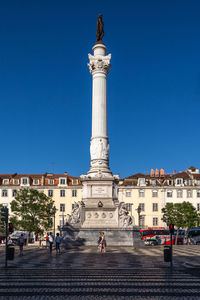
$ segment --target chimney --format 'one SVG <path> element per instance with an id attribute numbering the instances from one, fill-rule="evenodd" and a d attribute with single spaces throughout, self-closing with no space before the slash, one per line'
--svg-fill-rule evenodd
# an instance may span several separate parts
<path id="1" fill-rule="evenodd" d="M 67 172 L 64 172 L 64 175 L 67 175 Z"/>
<path id="2" fill-rule="evenodd" d="M 154 177 L 154 169 L 151 169 L 150 174 L 151 177 Z"/>
<path id="3" fill-rule="evenodd" d="M 162 167 L 160 170 L 160 176 L 164 176 L 164 169 Z"/>
<path id="4" fill-rule="evenodd" d="M 44 185 L 45 183 L 45 176 L 43 174 L 41 180 L 41 185 Z"/>
<path id="5" fill-rule="evenodd" d="M 155 177 L 159 177 L 159 170 L 157 168 L 155 171 Z"/>

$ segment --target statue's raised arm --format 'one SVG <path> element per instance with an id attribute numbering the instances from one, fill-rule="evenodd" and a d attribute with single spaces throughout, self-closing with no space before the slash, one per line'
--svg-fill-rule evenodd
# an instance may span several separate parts
<path id="1" fill-rule="evenodd" d="M 97 43 L 98 41 L 102 41 L 104 34 L 104 25 L 102 17 L 102 15 L 101 13 L 98 17 L 97 21 L 97 25 L 96 38 Z"/>

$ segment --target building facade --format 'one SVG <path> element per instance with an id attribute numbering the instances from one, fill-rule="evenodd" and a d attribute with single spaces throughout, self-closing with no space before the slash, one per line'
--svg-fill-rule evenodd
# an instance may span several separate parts
<path id="1" fill-rule="evenodd" d="M 165 174 L 163 169 L 151 170 L 150 174 L 146 174 L 138 173 L 120 180 L 118 186 L 118 201 L 127 203 L 128 210 L 134 218 L 135 224 L 141 227 L 165 227 L 166 225 L 162 220 L 162 209 L 168 203 L 180 203 L 184 201 L 189 201 L 200 213 L 200 179 L 199 168 L 191 167 L 185 171 L 172 174 Z M 54 200 L 56 209 L 55 218 L 55 225 L 56 231 L 64 224 L 67 214 L 71 214 L 74 203 L 82 200 L 82 184 L 79 177 L 74 177 L 67 174 L 58 174 L 47 173 L 43 174 L 0 174 L 0 204 L 10 208 L 10 203 L 15 197 L 19 188 L 33 188 L 43 192 Z"/>
<path id="2" fill-rule="evenodd" d="M 166 224 L 162 220 L 162 208 L 164 208 L 167 203 L 180 203 L 184 201 L 189 201 L 200 213 L 200 179 L 199 168 L 191 167 L 185 171 L 173 174 L 165 174 L 164 170 L 162 169 L 151 170 L 150 174 L 146 174 L 138 173 L 123 179 L 119 184 L 118 194 L 119 196 L 119 200 L 127 203 L 130 211 L 135 220 L 135 224 L 141 227 L 166 227 Z"/>
<path id="3" fill-rule="evenodd" d="M 36 189 L 50 197 L 54 200 L 54 204 L 56 208 L 55 219 L 55 228 L 57 232 L 59 227 L 63 225 L 67 215 L 71 213 L 73 206 L 74 202 L 80 201 L 82 198 L 82 186 L 80 181 L 78 177 L 69 176 L 66 173 L 62 174 L 56 174 L 46 173 L 44 174 L 0 174 L 0 204 L 8 207 L 10 211 L 10 203 L 15 197 L 19 189 L 24 188 L 32 188 Z"/>

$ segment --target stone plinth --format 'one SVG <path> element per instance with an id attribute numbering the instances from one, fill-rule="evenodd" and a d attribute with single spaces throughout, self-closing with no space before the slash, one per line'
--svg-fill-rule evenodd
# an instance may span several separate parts
<path id="1" fill-rule="evenodd" d="M 82 246 L 80 245 L 89 246 L 97 246 L 98 243 L 97 243 L 99 235 L 99 228 L 95 228 L 91 229 L 87 228 L 71 229 L 66 226 L 63 228 L 63 232 L 64 242 L 65 246 Z M 127 228 L 123 229 L 117 228 L 104 228 L 103 231 L 105 235 L 107 246 L 107 247 L 112 246 L 134 246 L 136 240 L 136 236 L 137 232 L 132 228 Z"/>

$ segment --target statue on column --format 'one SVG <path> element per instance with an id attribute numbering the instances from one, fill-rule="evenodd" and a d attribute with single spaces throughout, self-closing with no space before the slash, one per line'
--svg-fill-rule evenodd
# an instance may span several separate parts
<path id="1" fill-rule="evenodd" d="M 96 38 L 97 43 L 98 41 L 102 41 L 104 34 L 104 25 L 102 17 L 102 14 L 99 14 L 97 21 L 97 25 Z"/>

